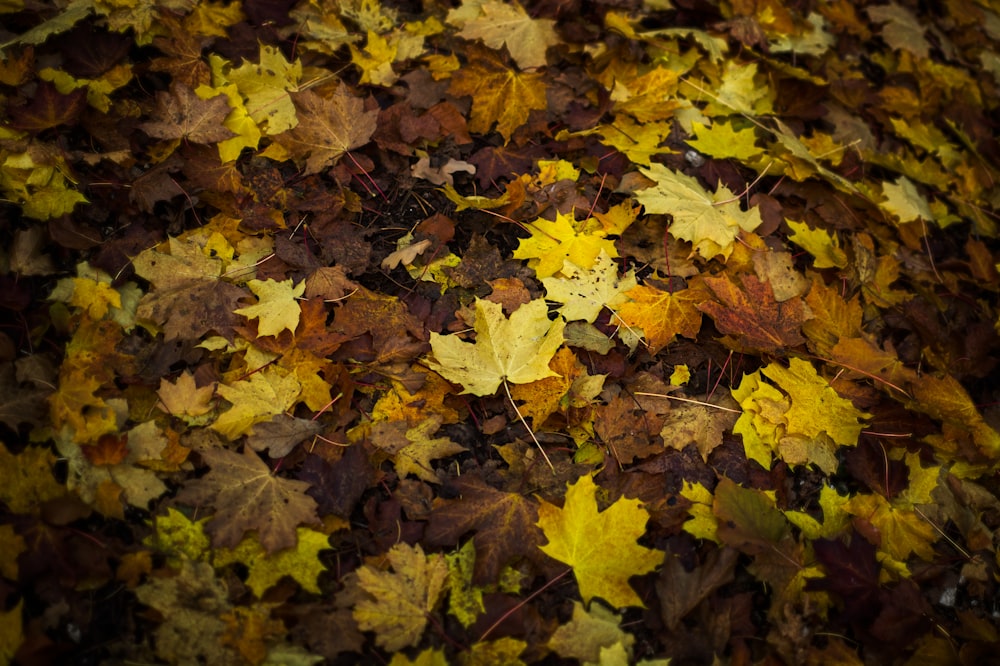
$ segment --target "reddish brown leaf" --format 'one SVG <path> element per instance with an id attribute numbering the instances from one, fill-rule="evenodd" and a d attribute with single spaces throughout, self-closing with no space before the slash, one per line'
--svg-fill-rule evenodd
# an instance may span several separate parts
<path id="1" fill-rule="evenodd" d="M 806 310 L 801 299 L 797 297 L 781 303 L 776 301 L 770 285 L 749 274 L 741 276 L 739 285 L 725 273 L 720 277 L 707 277 L 704 281 L 715 294 L 718 300 L 700 303 L 697 307 L 714 319 L 716 326 L 722 333 L 733 336 L 738 351 L 750 350 L 769 353 L 781 352 L 806 342 L 800 332 L 802 324 L 807 318 Z"/>
<path id="2" fill-rule="evenodd" d="M 85 89 L 78 89 L 66 94 L 60 93 L 52 83 L 40 81 L 30 102 L 26 105 L 9 108 L 10 125 L 17 129 L 32 132 L 37 132 L 61 125 L 74 124 L 87 105 Z"/>
<path id="3" fill-rule="evenodd" d="M 208 99 L 202 99 L 187 85 L 175 81 L 168 92 L 161 91 L 156 94 L 157 102 L 153 120 L 139 125 L 150 136 L 162 139 L 184 139 L 197 143 L 216 143 L 236 135 L 222 124 L 231 109 L 225 95 L 220 94 Z"/>
<path id="4" fill-rule="evenodd" d="M 426 534 L 427 543 L 438 545 L 456 545 L 465 533 L 475 531 L 473 539 L 477 554 L 473 581 L 478 585 L 497 580 L 502 567 L 520 557 L 538 558 L 543 535 L 536 524 L 538 520 L 537 503 L 519 494 L 499 491 L 471 476 L 462 476 L 451 487 L 460 494 L 461 499 L 435 502 Z"/>

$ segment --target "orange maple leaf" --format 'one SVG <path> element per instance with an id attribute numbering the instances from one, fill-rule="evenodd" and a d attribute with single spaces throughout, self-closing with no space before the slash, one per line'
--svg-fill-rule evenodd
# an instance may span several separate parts
<path id="1" fill-rule="evenodd" d="M 704 279 L 719 301 L 708 301 L 698 304 L 698 309 L 712 317 L 720 332 L 736 337 L 728 341 L 742 350 L 749 349 L 772 353 L 803 344 L 805 340 L 800 331 L 803 323 L 808 317 L 803 301 L 797 297 L 780 303 L 776 301 L 770 284 L 748 273 L 740 278 L 741 284 L 737 284 L 725 273 L 719 277 L 708 277 Z"/>

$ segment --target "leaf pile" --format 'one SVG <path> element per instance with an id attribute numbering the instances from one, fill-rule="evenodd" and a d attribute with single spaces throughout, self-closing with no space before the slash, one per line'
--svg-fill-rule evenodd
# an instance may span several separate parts
<path id="1" fill-rule="evenodd" d="M 281 664 L 708 663 L 978 664 L 997 652 L 1000 426 L 998 355 L 1000 13 L 978 0 L 859 2 L 579 2 L 330 0 L 203 2 L 65 0 L 0 6 L 0 442 L 0 662 Z"/>

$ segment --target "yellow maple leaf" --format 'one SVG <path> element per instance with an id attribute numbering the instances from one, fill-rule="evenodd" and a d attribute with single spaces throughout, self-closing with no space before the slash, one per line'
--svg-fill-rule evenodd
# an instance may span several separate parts
<path id="1" fill-rule="evenodd" d="M 548 641 L 548 647 L 565 659 L 571 659 L 583 664 L 600 664 L 607 663 L 601 660 L 601 650 L 620 643 L 629 654 L 636 638 L 622 629 L 620 625 L 622 617 L 599 604 L 592 604 L 589 613 L 582 603 L 574 601 L 571 621 L 559 626 Z"/>
<path id="2" fill-rule="evenodd" d="M 786 219 L 785 221 L 793 233 L 788 236 L 788 239 L 814 256 L 813 266 L 818 269 L 829 268 L 843 268 L 847 266 L 848 260 L 846 253 L 841 249 L 839 237 L 822 228 L 812 229 L 804 222 L 798 222 Z"/>
<path id="3" fill-rule="evenodd" d="M 543 110 L 547 108 L 546 85 L 541 74 L 533 72 L 524 73 L 497 67 L 489 67 L 475 62 L 456 71 L 448 92 L 457 96 L 468 96 L 472 98 L 472 108 L 468 125 L 470 131 L 483 134 L 489 132 L 495 122 L 506 143 L 515 130 L 526 122 L 531 110 Z"/>
<path id="4" fill-rule="evenodd" d="M 301 309 L 296 299 L 304 293 L 305 281 L 295 285 L 291 279 L 279 282 L 269 278 L 265 281 L 251 280 L 247 283 L 249 287 L 259 298 L 259 303 L 233 311 L 237 314 L 245 315 L 248 319 L 259 318 L 258 331 L 259 336 L 276 336 L 286 329 L 294 333 L 299 321 Z"/>
<path id="5" fill-rule="evenodd" d="M 432 332 L 430 341 L 433 356 L 427 360 L 428 366 L 448 380 L 463 385 L 463 392 L 482 396 L 494 394 L 503 382 L 522 384 L 555 375 L 548 365 L 556 350 L 562 345 L 565 322 L 560 318 L 550 322 L 547 316 L 548 309 L 544 299 L 536 299 L 518 308 L 509 319 L 504 317 L 501 305 L 477 298 L 475 305 L 476 319 L 475 323 L 476 343 L 464 342 L 455 335 L 442 335 Z"/>
<path id="6" fill-rule="evenodd" d="M 392 69 L 392 63 L 396 60 L 398 47 L 396 42 L 370 30 L 368 30 L 366 46 L 360 49 L 352 44 L 348 46 L 351 52 L 351 61 L 363 72 L 359 83 L 390 87 L 400 76 Z"/>
<path id="7" fill-rule="evenodd" d="M 192 521 L 183 513 L 169 506 L 166 515 L 155 516 L 152 522 L 154 533 L 144 539 L 143 543 L 165 555 L 170 566 L 179 568 L 182 561 L 187 560 L 195 561 L 206 559 L 211 550 L 210 540 L 204 531 L 204 525 L 211 517 L 207 517 Z"/>
<path id="8" fill-rule="evenodd" d="M 485 610 L 483 602 L 483 588 L 473 584 L 473 572 L 476 556 L 474 541 L 469 540 L 455 552 L 445 556 L 449 569 L 449 614 L 455 617 L 465 628 L 469 628 Z"/>
<path id="9" fill-rule="evenodd" d="M 305 527 L 298 527 L 296 547 L 268 553 L 255 536 L 244 538 L 234 549 L 220 548 L 215 549 L 212 563 L 217 569 L 233 563 L 242 563 L 250 569 L 246 583 L 257 597 L 261 598 L 266 591 L 278 583 L 285 575 L 298 582 L 305 591 L 319 595 L 318 577 L 326 568 L 319 558 L 319 552 L 330 549 L 329 536 Z"/>
<path id="10" fill-rule="evenodd" d="M 620 295 L 637 286 L 634 271 L 630 271 L 623 276 L 619 276 L 618 267 L 606 251 L 602 248 L 591 269 L 587 270 L 568 260 L 564 263 L 559 277 L 546 277 L 542 279 L 548 299 L 563 303 L 559 311 L 567 321 L 583 320 L 592 324 L 603 308 L 616 301 Z"/>
<path id="11" fill-rule="evenodd" d="M 0 187 L 6 198 L 21 205 L 23 213 L 29 217 L 41 220 L 59 217 L 71 213 L 76 204 L 88 202 L 84 195 L 69 186 L 73 181 L 67 176 L 69 170 L 61 156 L 47 147 L 39 147 L 22 153 L 9 153 L 5 150 L 0 151 Z"/>
<path id="12" fill-rule="evenodd" d="M 392 456 L 397 473 L 401 478 L 411 474 L 429 483 L 441 483 L 430 461 L 464 452 L 466 448 L 445 437 L 431 437 L 441 427 L 441 417 L 433 416 L 402 432 L 405 427 L 401 422 L 381 422 L 373 427 L 372 441 L 377 447 L 386 451 Z"/>
<path id="13" fill-rule="evenodd" d="M 911 222 L 919 220 L 931 221 L 935 218 L 925 197 L 919 192 L 914 184 L 904 176 L 900 176 L 895 183 L 888 182 L 882 183 L 882 193 L 887 198 L 878 205 L 903 223 Z"/>
<path id="14" fill-rule="evenodd" d="M 742 435 L 747 456 L 770 469 L 772 451 L 791 466 L 813 464 L 829 474 L 835 473 L 838 463 L 834 452 L 838 446 L 855 446 L 864 424 L 860 421 L 872 416 L 854 408 L 850 401 L 840 397 L 824 378 L 819 376 L 811 363 L 793 357 L 788 368 L 776 362 L 750 375 L 745 375 L 739 386 L 731 391 L 744 410 L 734 426 L 734 433 Z M 762 381 L 761 374 L 772 380 L 777 387 Z"/>
<path id="15" fill-rule="evenodd" d="M 688 510 L 690 517 L 684 524 L 683 529 L 697 538 L 710 540 L 716 543 L 720 543 L 717 532 L 718 528 L 718 521 L 714 514 L 712 509 L 714 501 L 711 491 L 699 482 L 694 483 L 684 480 L 680 495 L 692 503 Z"/>
<path id="16" fill-rule="evenodd" d="M 270 364 L 262 371 L 251 374 L 247 379 L 226 384 L 220 384 L 216 389 L 218 394 L 234 405 L 230 409 L 222 413 L 216 421 L 211 425 L 211 429 L 230 439 L 234 439 L 248 432 L 255 423 L 268 420 L 272 416 L 283 412 L 291 407 L 301 392 L 301 386 L 292 374 L 286 370 Z"/>
<path id="17" fill-rule="evenodd" d="M 845 507 L 849 501 L 848 497 L 839 494 L 832 486 L 824 485 L 820 491 L 819 505 L 823 513 L 823 521 L 821 522 L 808 513 L 791 510 L 784 511 L 785 518 L 800 529 L 804 538 L 810 540 L 835 538 L 845 530 L 850 523 L 850 515 L 846 512 Z"/>
<path id="18" fill-rule="evenodd" d="M 649 515 L 639 500 L 622 497 L 602 512 L 598 511 L 596 496 L 597 487 L 590 475 L 584 475 L 574 484 L 568 486 L 564 506 L 560 508 L 541 499 L 538 510 L 539 518 L 538 523 L 549 542 L 540 549 L 551 557 L 572 567 L 584 602 L 588 603 L 595 596 L 600 597 L 615 607 L 634 606 L 645 607 L 641 599 L 629 585 L 628 577 L 649 573 L 663 562 L 664 552 L 638 545 L 635 541 L 644 534 Z"/>
<path id="19" fill-rule="evenodd" d="M 57 482 L 53 474 L 53 467 L 56 462 L 55 456 L 46 448 L 30 447 L 17 455 L 12 455 L 4 445 L 0 444 L 0 500 L 15 514 L 36 514 L 40 512 L 42 503 L 63 496 L 66 492 L 66 487 Z"/>
<path id="20" fill-rule="evenodd" d="M 586 226 L 587 222 L 576 223 L 574 213 L 557 213 L 556 220 L 538 219 L 528 225 L 532 237 L 521 240 L 512 256 L 517 259 L 528 259 L 528 265 L 535 270 L 537 277 L 544 278 L 550 277 L 561 271 L 567 261 L 580 268 L 587 269 L 593 268 L 595 262 L 602 251 L 612 258 L 617 257 L 618 253 L 612 240 L 604 238 L 602 232 L 592 233 L 581 232 L 580 228 Z"/>
<path id="21" fill-rule="evenodd" d="M 648 169 L 639 170 L 657 184 L 636 193 L 636 198 L 645 208 L 647 213 L 673 215 L 673 223 L 669 229 L 672 236 L 692 242 L 696 251 L 707 260 L 721 254 L 727 260 L 731 252 L 735 241 L 741 231 L 752 232 L 763 222 L 759 212 L 755 206 L 744 212 L 740 207 L 739 198 L 724 185 L 719 185 L 715 193 L 709 194 L 694 178 L 655 163 Z"/>
<path id="22" fill-rule="evenodd" d="M 236 85 L 245 101 L 245 107 L 251 118 L 265 134 L 274 135 L 295 127 L 298 122 L 296 110 L 289 92 L 297 89 L 302 73 L 302 65 L 300 61 L 289 62 L 278 47 L 260 44 L 258 64 L 246 60 L 238 67 L 229 69 L 213 67 L 213 73 L 228 82 Z"/>
<path id="23" fill-rule="evenodd" d="M 580 133 L 584 134 L 595 133 L 601 136 L 601 143 L 616 149 L 637 165 L 650 166 L 654 155 L 668 154 L 674 151 L 662 146 L 673 130 L 673 124 L 669 122 L 658 122 L 654 121 L 642 123 L 633 120 L 630 116 L 622 114 L 615 118 L 613 123 Z"/>
<path id="24" fill-rule="evenodd" d="M 530 16 L 516 0 L 509 3 L 498 0 L 488 0 L 484 2 L 468 2 L 460 9 L 449 13 L 448 22 L 462 26 L 457 36 L 470 40 L 481 39 L 488 47 L 499 50 L 505 45 L 518 66 L 523 69 L 538 67 L 546 65 L 545 51 L 548 47 L 558 44 L 560 40 L 554 29 L 555 21 L 548 19 L 536 19 Z M 479 10 L 476 14 L 472 15 L 472 8 Z"/>
<path id="25" fill-rule="evenodd" d="M 756 133 L 753 125 L 746 121 L 740 129 L 735 128 L 732 119 L 716 120 L 711 126 L 694 123 L 693 127 L 695 131 L 696 138 L 687 140 L 688 145 L 700 152 L 718 159 L 733 158 L 745 162 L 760 156 L 764 149 L 755 145 Z"/>
<path id="26" fill-rule="evenodd" d="M 357 571 L 357 583 L 365 598 L 359 599 L 352 612 L 361 630 L 375 632 L 375 642 L 386 650 L 395 651 L 418 644 L 428 621 L 428 614 L 435 609 L 445 589 L 449 571 L 444 556 L 438 554 L 426 555 L 419 544 L 413 546 L 401 543 L 392 547 L 385 556 L 392 571 L 377 569 L 370 565 L 362 565 Z"/>

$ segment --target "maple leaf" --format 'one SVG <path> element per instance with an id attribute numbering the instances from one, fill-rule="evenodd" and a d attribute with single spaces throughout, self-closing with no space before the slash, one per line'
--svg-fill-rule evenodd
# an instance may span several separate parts
<path id="1" fill-rule="evenodd" d="M 519 557 L 530 557 L 542 542 L 542 532 L 537 528 L 538 515 L 536 502 L 519 494 L 496 490 L 477 478 L 465 475 L 447 484 L 461 498 L 454 500 L 436 500 L 427 527 L 427 542 L 434 545 L 448 546 L 456 544 L 462 536 L 471 531 L 475 532 L 473 540 L 477 554 L 473 581 L 481 585 L 496 581 L 502 568 Z"/>
<path id="2" fill-rule="evenodd" d="M 296 530 L 300 524 L 318 524 L 315 501 L 305 493 L 309 484 L 276 476 L 250 448 L 246 447 L 242 455 L 225 449 L 211 449 L 202 451 L 201 456 L 212 470 L 205 476 L 188 482 L 177 495 L 177 501 L 196 506 L 211 505 L 216 512 L 205 526 L 215 546 L 233 548 L 241 542 L 246 532 L 256 530 L 260 542 L 268 553 L 295 547 L 297 542 Z"/>
<path id="3" fill-rule="evenodd" d="M 637 286 L 634 271 L 629 271 L 623 276 L 619 276 L 618 266 L 603 248 L 589 271 L 566 259 L 558 277 L 546 277 L 542 279 L 547 298 L 564 304 L 559 310 L 566 321 L 582 320 L 592 323 L 605 306 L 610 306 L 623 293 Z"/>
<path id="4" fill-rule="evenodd" d="M 475 61 L 458 70 L 452 78 L 449 93 L 458 96 L 468 96 L 472 98 L 472 109 L 468 124 L 470 131 L 484 134 L 490 131 L 495 122 L 506 143 L 510 139 L 515 130 L 526 122 L 531 110 L 543 110 L 547 108 L 546 87 L 541 74 L 516 72 L 496 65 L 490 66 Z"/>
<path id="5" fill-rule="evenodd" d="M 203 526 L 210 518 L 191 520 L 182 512 L 168 506 L 166 515 L 156 515 L 152 522 L 154 533 L 144 539 L 143 543 L 166 555 L 168 564 L 179 569 L 183 561 L 205 560 L 211 549 L 209 539 L 204 532 Z"/>
<path id="6" fill-rule="evenodd" d="M 292 417 L 282 413 L 274 415 L 271 420 L 254 424 L 251 433 L 247 438 L 247 444 L 256 451 L 261 452 L 268 449 L 270 458 L 281 458 L 289 454 L 301 442 L 319 433 L 324 427 L 316 421 Z"/>
<path id="7" fill-rule="evenodd" d="M 563 658 L 576 660 L 586 664 L 606 663 L 601 660 L 601 649 L 620 644 L 630 653 L 636 638 L 621 628 L 621 617 L 599 604 L 591 604 L 589 613 L 581 602 L 574 601 L 572 615 L 570 621 L 560 626 L 549 639 L 548 646 Z"/>
<path id="8" fill-rule="evenodd" d="M 584 130 L 578 135 L 597 134 L 601 137 L 601 143 L 614 148 L 626 156 L 636 165 L 650 166 L 654 156 L 669 152 L 668 148 L 662 146 L 673 130 L 673 122 L 637 122 L 627 115 L 619 115 L 613 124 L 599 126 L 591 130 Z"/>
<path id="9" fill-rule="evenodd" d="M 656 353 L 675 339 L 677 334 L 692 339 L 696 338 L 701 327 L 703 317 L 698 305 L 709 296 L 703 289 L 690 288 L 669 292 L 645 285 L 638 285 L 629 290 L 612 304 L 615 308 L 611 323 L 620 326 L 619 334 L 629 347 L 634 347 L 640 334 L 646 339 L 651 355 Z"/>
<path id="10" fill-rule="evenodd" d="M 547 305 L 543 299 L 536 299 L 518 308 L 509 319 L 505 318 L 499 304 L 476 298 L 475 343 L 464 342 L 455 335 L 430 334 L 433 357 L 427 359 L 427 366 L 448 380 L 463 385 L 463 392 L 482 396 L 494 394 L 502 382 L 521 384 L 556 375 L 547 365 L 563 341 L 564 322 L 561 318 L 551 322 L 547 316 Z"/>
<path id="11" fill-rule="evenodd" d="M 772 452 L 791 465 L 814 464 L 826 473 L 833 474 L 839 464 L 834 453 L 838 446 L 855 446 L 864 426 L 859 420 L 872 416 L 854 408 L 850 401 L 841 398 L 807 361 L 792 358 L 788 369 L 778 363 L 773 363 L 751 375 L 745 375 L 739 386 L 731 392 L 744 411 L 734 426 L 734 433 L 741 434 L 748 458 L 759 461 L 764 468 L 770 468 Z M 760 381 L 761 373 L 776 383 L 781 390 Z"/>
<path id="12" fill-rule="evenodd" d="M 378 110 L 365 111 L 363 100 L 348 93 L 346 86 L 340 85 L 330 98 L 325 98 L 310 90 L 291 93 L 297 112 L 299 122 L 297 126 L 274 137 L 298 162 L 304 163 L 304 175 L 319 173 L 325 168 L 334 164 L 347 152 L 368 143 L 376 128 Z"/>
<path id="13" fill-rule="evenodd" d="M 167 241 L 164 248 L 156 247 L 144 251 L 132 259 L 137 275 L 153 283 L 154 288 L 142 297 L 136 312 L 139 321 L 163 327 L 165 337 L 170 340 L 191 337 L 196 338 L 213 329 L 222 334 L 231 334 L 231 329 L 238 319 L 233 313 L 238 300 L 247 293 L 235 285 L 219 279 L 223 271 L 223 261 L 218 257 L 212 255 L 200 241 L 192 236 L 184 239 L 172 238 Z"/>
<path id="14" fill-rule="evenodd" d="M 247 379 L 217 385 L 216 393 L 234 405 L 216 419 L 211 428 L 232 440 L 244 434 L 256 423 L 268 420 L 273 416 L 283 412 L 291 407 L 301 392 L 301 385 L 288 371 L 273 365 L 269 365 L 260 371 L 252 373 Z"/>
<path id="15" fill-rule="evenodd" d="M 296 299 L 302 296 L 306 286 L 303 280 L 296 287 L 291 279 L 279 282 L 269 278 L 265 281 L 251 280 L 247 283 L 249 287 L 259 298 L 259 303 L 233 311 L 237 314 L 241 314 L 249 319 L 259 318 L 258 334 L 262 336 L 276 336 L 286 329 L 294 333 L 299 321 L 301 309 Z"/>
<path id="16" fill-rule="evenodd" d="M 688 145 L 700 152 L 719 159 L 733 158 L 745 162 L 752 160 L 761 155 L 765 150 L 755 145 L 756 133 L 753 125 L 748 122 L 739 129 L 735 128 L 731 119 L 715 121 L 711 126 L 694 124 L 696 139 L 687 140 Z"/>
<path id="17" fill-rule="evenodd" d="M 568 262 L 582 269 L 591 269 L 602 252 L 611 258 L 619 256 L 613 241 L 605 238 L 602 233 L 588 233 L 579 230 L 587 223 L 576 224 L 574 214 L 571 212 L 566 214 L 558 213 L 555 221 L 540 218 L 530 223 L 528 227 L 532 235 L 527 239 L 521 239 L 518 247 L 513 254 L 514 259 L 528 259 L 538 278 L 548 278 L 561 271 Z"/>
<path id="18" fill-rule="evenodd" d="M 813 266 L 818 269 L 829 268 L 845 268 L 848 263 L 847 255 L 841 250 L 839 238 L 835 235 L 821 228 L 811 229 L 805 222 L 801 223 L 786 219 L 785 221 L 793 233 L 788 237 L 790 241 L 801 247 L 814 256 Z"/>
<path id="19" fill-rule="evenodd" d="M 533 19 L 518 2 L 505 3 L 498 0 L 488 0 L 484 2 L 468 2 L 469 6 L 478 7 L 478 14 L 475 18 L 459 20 L 462 16 L 462 12 L 467 11 L 466 6 L 449 12 L 448 21 L 462 26 L 457 36 L 470 40 L 479 39 L 492 49 L 499 49 L 505 45 L 518 66 L 523 69 L 545 66 L 546 62 L 545 53 L 548 47 L 561 43 L 554 29 L 555 21 L 547 19 Z"/>
<path id="20" fill-rule="evenodd" d="M 62 95 L 53 84 L 43 81 L 38 86 L 29 104 L 8 108 L 9 122 L 10 126 L 22 130 L 36 132 L 62 125 L 73 124 L 86 107 L 86 92 L 77 90 Z"/>
<path id="21" fill-rule="evenodd" d="M 616 608 L 627 606 L 644 606 L 641 599 L 629 585 L 628 577 L 650 572 L 663 562 L 664 552 L 637 545 L 636 540 L 645 533 L 645 526 L 649 516 L 638 500 L 621 498 L 602 512 L 598 511 L 596 496 L 597 487 L 590 475 L 584 475 L 574 484 L 568 486 L 564 506 L 560 508 L 540 499 L 538 523 L 549 542 L 540 549 L 551 557 L 572 567 L 585 604 L 597 595 Z"/>
<path id="22" fill-rule="evenodd" d="M 188 85 L 173 81 L 168 92 L 161 91 L 157 93 L 157 112 L 156 116 L 159 120 L 142 123 L 140 127 L 151 136 L 163 139 L 184 139 L 197 143 L 215 143 L 231 138 L 235 134 L 223 125 L 223 121 L 228 114 L 230 108 L 226 97 L 222 94 L 203 101 Z"/>
<path id="23" fill-rule="evenodd" d="M 361 84 L 372 84 L 387 87 L 391 86 L 400 76 L 392 69 L 392 63 L 396 60 L 399 47 L 398 41 L 388 39 L 369 29 L 367 33 L 366 45 L 363 50 L 357 48 L 353 44 L 349 45 L 352 62 L 362 70 Z"/>
<path id="24" fill-rule="evenodd" d="M 212 563 L 217 569 L 232 563 L 240 563 L 249 567 L 249 575 L 245 583 L 259 599 L 266 591 L 277 584 L 283 577 L 287 576 L 297 581 L 307 593 L 319 594 L 318 577 L 326 568 L 319 558 L 320 551 L 330 549 L 329 537 L 325 534 L 300 526 L 296 532 L 297 539 L 295 547 L 268 553 L 256 539 L 251 537 L 245 538 L 233 549 L 217 548 L 214 552 Z"/>
<path id="25" fill-rule="evenodd" d="M 375 642 L 386 650 L 395 651 L 418 644 L 428 621 L 428 614 L 435 609 L 445 589 L 448 578 L 448 567 L 444 557 L 439 554 L 426 555 L 419 544 L 414 546 L 402 543 L 392 547 L 385 556 L 392 571 L 379 570 L 369 565 L 361 566 L 357 571 L 357 585 L 366 595 L 354 606 L 353 615 L 362 630 L 375 632 Z"/>
<path id="26" fill-rule="evenodd" d="M 694 443 L 703 461 L 707 462 L 712 451 L 723 443 L 724 433 L 731 431 L 739 416 L 736 403 L 728 396 L 723 393 L 717 393 L 713 396 L 706 396 L 699 401 L 705 404 L 683 403 L 672 407 L 664 417 L 660 434 L 666 447 L 681 450 Z M 712 406 L 718 405 L 721 409 Z"/>
<path id="27" fill-rule="evenodd" d="M 276 135 L 294 127 L 298 122 L 296 109 L 288 92 L 296 90 L 302 74 L 302 64 L 298 59 L 290 63 L 284 56 L 279 48 L 261 43 L 259 49 L 259 63 L 245 62 L 240 66 L 225 71 L 219 58 L 213 58 L 213 70 L 225 80 L 236 85 L 239 92 L 246 100 L 245 109 L 255 125 L 269 135 Z"/>
<path id="28" fill-rule="evenodd" d="M 445 437 L 431 438 L 441 425 L 441 417 L 433 416 L 427 418 L 412 428 L 406 429 L 405 423 L 397 422 L 381 422 L 373 426 L 372 440 L 375 445 L 392 455 L 396 471 L 401 478 L 412 474 L 429 483 L 441 483 L 430 461 L 464 452 L 466 448 Z"/>
<path id="29" fill-rule="evenodd" d="M 4 445 L 0 445 L 0 499 L 13 514 L 28 514 L 37 513 L 45 502 L 65 495 L 66 490 L 65 486 L 57 482 L 52 472 L 56 459 L 48 449 L 39 447 L 29 447 L 17 455 L 12 455 Z"/>
<path id="30" fill-rule="evenodd" d="M 472 581 L 476 555 L 475 544 L 469 541 L 456 551 L 445 556 L 449 570 L 449 614 L 456 618 L 465 628 L 469 628 L 484 611 L 483 596 L 483 589 L 475 586 Z"/>
<path id="31" fill-rule="evenodd" d="M 931 221 L 936 219 L 926 199 L 920 193 L 912 182 L 904 176 L 900 176 L 895 183 L 882 183 L 882 193 L 887 199 L 879 203 L 880 207 L 894 216 L 901 222 L 905 223 L 920 220 Z"/>
<path id="32" fill-rule="evenodd" d="M 215 392 L 215 383 L 198 388 L 193 375 L 186 370 L 177 377 L 176 382 L 171 382 L 165 378 L 161 378 L 160 387 L 157 393 L 160 399 L 156 406 L 165 412 L 192 424 L 201 422 L 201 417 L 205 417 L 211 410 L 211 400 Z"/>
<path id="33" fill-rule="evenodd" d="M 219 616 L 232 608 L 227 598 L 226 586 L 214 574 L 214 570 L 208 563 L 182 560 L 180 570 L 176 576 L 165 578 L 153 577 L 134 591 L 140 603 L 160 611 L 166 619 L 155 631 L 156 655 L 170 663 L 196 663 L 201 662 L 228 665 L 244 662 L 235 651 L 223 645 L 221 641 L 226 629 L 225 623 Z"/>
<path id="34" fill-rule="evenodd" d="M 752 232 L 763 222 L 756 207 L 744 212 L 740 207 L 739 198 L 725 186 L 720 184 L 715 193 L 710 194 L 703 189 L 696 179 L 654 162 L 649 169 L 639 169 L 644 175 L 654 181 L 655 186 L 635 192 L 636 200 L 643 205 L 649 214 L 669 214 L 674 218 L 670 230 L 671 235 L 693 243 L 695 250 L 707 260 L 721 254 L 727 260 L 740 231 Z"/>
<path id="35" fill-rule="evenodd" d="M 850 516 L 845 509 L 849 498 L 838 493 L 832 486 L 824 485 L 820 491 L 819 506 L 822 510 L 823 518 L 822 523 L 808 513 L 804 512 L 788 510 L 784 511 L 785 518 L 800 529 L 804 537 L 810 540 L 831 539 L 842 533 L 850 525 Z"/>
<path id="36" fill-rule="evenodd" d="M 704 282 L 715 294 L 720 302 L 706 301 L 698 304 L 697 308 L 711 316 L 722 333 L 734 335 L 738 346 L 772 353 L 778 352 L 805 342 L 800 332 L 801 326 L 808 318 L 804 304 L 799 297 L 780 303 L 775 300 L 770 284 L 759 280 L 756 276 L 747 274 L 740 277 L 741 286 L 736 284 L 725 272 L 720 277 L 705 277 Z"/>

